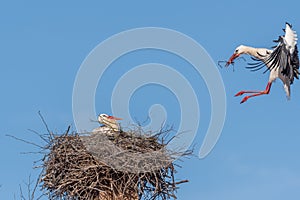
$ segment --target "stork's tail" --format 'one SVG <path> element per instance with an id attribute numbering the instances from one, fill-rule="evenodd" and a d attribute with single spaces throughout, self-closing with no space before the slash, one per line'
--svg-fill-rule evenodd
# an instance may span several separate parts
<path id="1" fill-rule="evenodd" d="M 286 93 L 287 99 L 290 100 L 290 84 L 284 84 L 284 89 Z"/>

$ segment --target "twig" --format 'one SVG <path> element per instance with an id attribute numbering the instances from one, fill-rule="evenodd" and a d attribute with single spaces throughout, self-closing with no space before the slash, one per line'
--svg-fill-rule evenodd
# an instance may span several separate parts
<path id="1" fill-rule="evenodd" d="M 51 139 L 55 138 L 54 137 L 53 133 L 51 132 L 45 120 L 40 111 L 38 111 L 38 115 L 39 115 L 43 123 L 46 128 L 46 129 L 49 134 Z"/>
<path id="2" fill-rule="evenodd" d="M 38 132 L 31 129 L 28 129 L 28 131 L 29 131 L 40 137 L 42 140 L 48 144 L 51 142 L 47 140 L 43 137 L 43 135 L 39 133 Z"/>
<path id="3" fill-rule="evenodd" d="M 183 181 L 179 181 L 174 184 L 178 185 L 184 183 L 190 182 L 187 180 L 181 180 Z"/>
<path id="4" fill-rule="evenodd" d="M 32 142 L 30 142 L 26 140 L 16 137 L 12 135 L 6 134 L 6 136 L 10 137 L 19 141 L 25 142 L 26 143 L 40 148 L 42 149 L 45 148 Z"/>

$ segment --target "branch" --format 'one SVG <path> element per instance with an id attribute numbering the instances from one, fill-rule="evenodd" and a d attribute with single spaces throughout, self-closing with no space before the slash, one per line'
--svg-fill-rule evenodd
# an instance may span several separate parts
<path id="1" fill-rule="evenodd" d="M 42 149 L 45 148 L 32 142 L 30 142 L 26 140 L 16 137 L 12 135 L 6 134 L 6 136 L 10 137 L 19 141 L 21 141 L 28 144 L 38 147 Z"/>
<path id="2" fill-rule="evenodd" d="M 53 133 L 51 132 L 45 120 L 44 119 L 44 118 L 39 110 L 38 113 L 42 121 L 45 126 L 47 131 L 49 134 L 51 139 L 55 138 L 54 137 Z"/>

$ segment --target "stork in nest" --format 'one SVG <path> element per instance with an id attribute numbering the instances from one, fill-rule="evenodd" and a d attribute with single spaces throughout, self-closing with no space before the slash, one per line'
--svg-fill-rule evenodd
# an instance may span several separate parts
<path id="1" fill-rule="evenodd" d="M 117 121 L 122 119 L 117 117 L 106 115 L 108 114 L 101 114 L 99 115 L 98 116 L 98 122 L 103 125 L 99 127 L 94 129 L 92 132 L 100 132 L 100 131 L 105 133 L 120 132 L 121 132 L 121 128 L 118 122 Z"/>

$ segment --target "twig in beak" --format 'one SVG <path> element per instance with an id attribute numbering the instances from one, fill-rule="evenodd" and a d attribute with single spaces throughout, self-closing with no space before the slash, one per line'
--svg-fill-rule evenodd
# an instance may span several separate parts
<path id="1" fill-rule="evenodd" d="M 227 61 L 218 61 L 218 66 L 221 68 L 223 68 L 223 65 L 220 63 L 227 63 Z M 225 65 L 226 67 L 226 64 Z"/>

